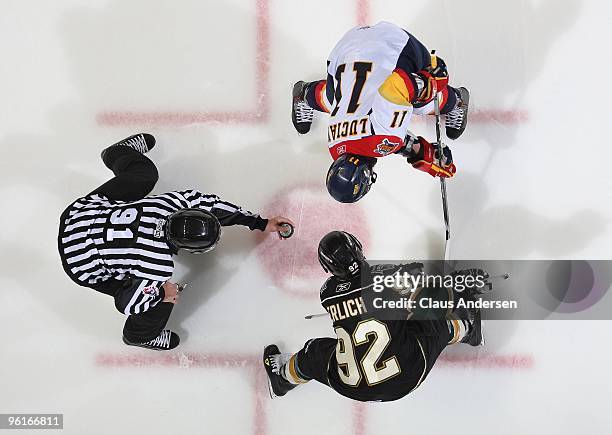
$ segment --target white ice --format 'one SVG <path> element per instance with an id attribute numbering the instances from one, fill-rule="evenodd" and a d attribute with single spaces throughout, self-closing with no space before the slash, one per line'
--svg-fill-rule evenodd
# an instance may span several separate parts
<path id="1" fill-rule="evenodd" d="M 0 413 L 63 413 L 66 434 L 442 434 L 609 434 L 612 430 L 609 405 L 612 330 L 608 321 L 524 321 L 490 323 L 485 349 L 452 349 L 419 389 L 398 403 L 358 405 L 313 382 L 271 402 L 257 362 L 264 345 L 276 341 L 285 351 L 297 351 L 308 338 L 333 335 L 329 320 L 303 320 L 305 314 L 320 312 L 316 290 L 323 277 L 316 267 L 313 244 L 328 230 L 350 228 L 365 239 L 368 257 L 377 259 L 440 258 L 443 233 L 438 182 L 409 168 L 402 159 L 387 159 L 379 164 L 379 181 L 366 199 L 354 207 L 333 205 L 321 189 L 329 162 L 323 117 L 309 135 L 298 138 L 289 121 L 290 87 L 295 80 L 323 78 L 327 53 L 360 16 L 370 23 L 385 19 L 404 26 L 447 61 L 454 82 L 471 88 L 475 113 L 502 113 L 498 120 L 474 122 L 453 148 L 460 174 L 448 183 L 455 258 L 522 259 L 609 259 L 611 255 L 611 149 L 607 133 L 612 97 L 607 80 L 612 63 L 607 42 L 612 36 L 612 6 L 603 0 L 326 1 L 258 0 L 211 1 L 80 0 L 31 1 L 0 1 L 0 200 L 0 274 L 1 278 Z M 127 347 L 121 343 L 122 318 L 108 297 L 75 285 L 64 275 L 56 249 L 57 222 L 63 207 L 110 177 L 98 156 L 104 146 L 140 130 L 155 134 L 159 143 L 151 155 L 162 175 L 155 192 L 192 187 L 215 193 L 257 212 L 288 214 L 299 223 L 297 236 L 283 245 L 236 227 L 227 231 L 217 250 L 202 257 L 179 257 L 175 279 L 191 282 L 169 322 L 184 340 L 167 360 L 163 354 Z M 108 124 L 108 112 L 194 114 L 194 123 L 142 122 Z M 268 106 L 269 116 L 247 122 L 200 122 L 204 113 L 254 113 Z M 431 136 L 432 124 L 415 123 L 417 133 Z M 518 122 L 508 122 L 503 113 L 520 114 Z M 459 356 L 475 363 L 459 363 Z"/>

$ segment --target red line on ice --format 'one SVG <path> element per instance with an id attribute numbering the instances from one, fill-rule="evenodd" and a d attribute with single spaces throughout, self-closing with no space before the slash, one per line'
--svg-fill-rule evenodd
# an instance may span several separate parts
<path id="1" fill-rule="evenodd" d="M 261 363 L 259 355 L 220 353 L 172 352 L 164 354 L 126 353 L 100 353 L 95 358 L 95 365 L 103 367 L 120 367 L 124 368 L 150 366 L 186 368 L 259 368 Z M 529 370 L 535 366 L 535 359 L 532 354 L 515 354 L 456 355 L 442 355 L 437 359 L 436 367 L 457 368 L 471 367 L 485 369 L 504 369 Z"/>
<path id="2" fill-rule="evenodd" d="M 356 10 L 357 20 L 357 25 L 362 26 L 369 24 L 370 18 L 370 4 L 369 0 L 357 0 L 357 6 Z"/>
<path id="3" fill-rule="evenodd" d="M 180 126 L 192 124 L 210 123 L 231 124 L 255 124 L 267 122 L 270 114 L 269 87 L 270 51 L 270 33 L 269 0 L 256 0 L 256 40 L 255 99 L 257 105 L 253 110 L 216 112 L 200 111 L 193 112 L 185 111 L 168 111 L 156 112 L 112 110 L 99 112 L 96 116 L 96 120 L 99 125 L 112 127 L 117 126 Z M 525 122 L 529 119 L 527 112 L 519 110 L 475 109 L 470 116 L 470 123 L 516 124 Z M 370 19 L 370 0 L 356 0 L 356 17 L 358 25 L 366 25 Z M 414 117 L 414 121 L 419 122 L 419 117 Z"/>
<path id="4" fill-rule="evenodd" d="M 267 418 L 266 407 L 264 401 L 264 394 L 267 395 L 267 383 L 266 376 L 263 371 L 254 368 L 254 379 L 255 379 L 253 391 L 255 403 L 254 420 L 254 431 L 255 435 L 265 435 L 267 432 Z"/>
<path id="5" fill-rule="evenodd" d="M 470 110 L 469 119 L 470 124 L 497 124 L 512 125 L 521 124 L 529 121 L 529 115 L 527 111 L 523 110 L 486 109 L 481 109 L 475 108 Z M 410 119 L 412 123 L 417 123 L 428 122 L 433 123 L 434 121 L 433 117 L 429 116 L 414 116 Z"/>
<path id="6" fill-rule="evenodd" d="M 198 112 L 166 111 L 162 112 L 130 111 L 113 110 L 99 112 L 96 116 L 96 120 L 99 125 L 110 126 L 178 126 L 199 123 L 222 123 L 226 124 L 247 123 L 263 123 L 267 121 L 269 113 L 269 63 L 270 59 L 269 0 L 256 0 L 256 47 L 257 55 L 255 60 L 256 64 L 255 74 L 256 96 L 256 106 L 252 111 Z"/>
<path id="7" fill-rule="evenodd" d="M 262 121 L 263 113 L 267 113 L 268 108 L 262 108 L 262 112 L 134 112 L 128 111 L 124 112 L 116 111 L 101 112 L 95 117 L 98 124 L 106 126 L 133 126 L 138 125 L 153 126 L 180 126 L 198 123 L 221 123 L 225 124 L 246 123 L 257 123 Z"/>
<path id="8" fill-rule="evenodd" d="M 209 368 L 248 369 L 253 375 L 253 399 L 254 404 L 253 433 L 257 435 L 266 435 L 268 427 L 268 420 L 265 402 L 267 396 L 265 375 L 260 365 L 261 361 L 259 355 L 235 353 L 219 353 L 175 352 L 163 354 L 153 353 L 129 353 L 100 353 L 95 358 L 95 365 L 102 367 L 119 368 L 156 367 L 163 367 L 183 369 L 192 368 Z M 442 355 L 438 358 L 436 368 L 456 368 L 463 369 L 467 368 L 513 370 L 528 370 L 533 368 L 536 360 L 532 354 L 480 355 L 473 356 L 465 355 Z M 352 410 L 353 418 L 353 434 L 358 435 L 366 435 L 366 413 L 367 409 L 365 403 L 355 403 Z"/>
<path id="9" fill-rule="evenodd" d="M 246 369 L 252 374 L 252 400 L 254 405 L 253 430 L 253 435 L 265 435 L 267 431 L 267 413 L 265 403 L 267 395 L 267 388 L 265 374 L 260 364 L 260 357 L 256 355 L 225 353 L 214 354 L 194 353 L 168 353 L 160 355 L 156 354 L 102 353 L 96 356 L 95 361 L 96 366 L 120 368 L 139 367 L 171 367 L 183 369 L 188 368 L 213 368 Z"/>
<path id="10" fill-rule="evenodd" d="M 214 368 L 259 367 L 259 357 L 255 355 L 224 353 L 213 354 L 197 353 L 187 353 L 177 352 L 175 353 L 167 353 L 160 355 L 156 354 L 147 354 L 139 353 L 135 354 L 127 353 L 102 353 L 97 355 L 95 361 L 96 365 L 110 367 L 129 367 L 152 366 L 191 368 L 197 367 Z"/>
<path id="11" fill-rule="evenodd" d="M 255 112 L 258 116 L 258 122 L 264 122 L 268 120 L 269 110 L 269 75 L 270 53 L 270 45 L 269 0 L 257 0 L 257 47 L 256 70 L 256 79 L 257 105 Z"/>
<path id="12" fill-rule="evenodd" d="M 366 407 L 365 403 L 361 402 L 355 402 L 353 406 L 353 435 L 365 435 L 366 433 L 365 421 L 366 415 Z"/>
<path id="13" fill-rule="evenodd" d="M 533 368 L 535 364 L 535 358 L 530 354 L 487 355 L 446 355 L 442 354 L 437 360 L 435 366 L 440 367 L 466 368 L 470 367 L 482 369 L 503 369 L 526 370 Z"/>
<path id="14" fill-rule="evenodd" d="M 270 112 L 268 98 L 268 94 L 262 91 L 264 85 L 259 84 L 258 99 L 261 105 L 260 110 L 251 112 L 133 112 L 129 111 L 123 112 L 115 111 L 101 112 L 95 117 L 99 125 L 109 126 L 180 126 L 201 123 L 237 124 L 260 123 L 267 121 Z M 498 124 L 511 125 L 525 123 L 530 119 L 527 111 L 519 110 L 475 109 L 470 114 L 470 123 L 481 124 Z M 412 122 L 424 122 L 429 118 L 414 116 Z"/>
<path id="15" fill-rule="evenodd" d="M 261 105 L 260 110 L 251 112 L 120 112 L 116 111 L 110 112 L 100 112 L 96 117 L 98 124 L 106 126 L 180 126 L 199 123 L 244 124 L 251 123 L 255 124 L 267 121 L 270 112 L 268 98 L 268 94 L 260 90 L 257 94 Z M 520 110 L 474 109 L 470 114 L 470 123 L 477 124 L 497 124 L 512 125 L 526 123 L 529 119 L 528 111 Z M 429 118 L 417 116 L 412 118 L 412 122 L 425 122 Z M 264 85 L 258 85 L 262 90 Z"/>

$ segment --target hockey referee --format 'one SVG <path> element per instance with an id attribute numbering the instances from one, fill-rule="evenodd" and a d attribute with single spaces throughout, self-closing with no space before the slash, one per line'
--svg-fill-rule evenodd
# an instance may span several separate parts
<path id="1" fill-rule="evenodd" d="M 128 316 L 123 329 L 123 341 L 127 344 L 158 350 L 169 350 L 176 347 L 180 340 L 177 334 L 164 328 L 178 298 L 179 286 L 171 281 L 174 268 L 172 256 L 182 250 L 194 253 L 204 253 L 214 248 L 221 236 L 221 226 L 242 225 L 252 230 L 279 232 L 293 222 L 283 217 L 265 219 L 211 194 L 204 194 L 195 190 L 175 191 L 147 197 L 158 180 L 157 168 L 151 160 L 144 155 L 154 147 L 155 139 L 151 134 L 141 133 L 127 138 L 105 149 L 101 154 L 104 164 L 114 172 L 114 177 L 87 195 L 76 200 L 61 214 L 59 228 L 58 247 L 64 269 L 73 282 L 113 297 L 118 310 Z"/>

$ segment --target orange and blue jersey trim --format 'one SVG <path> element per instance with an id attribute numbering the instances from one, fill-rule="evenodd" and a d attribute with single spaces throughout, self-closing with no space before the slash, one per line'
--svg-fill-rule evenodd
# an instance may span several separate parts
<path id="1" fill-rule="evenodd" d="M 413 77 L 400 68 L 396 68 L 387 78 L 379 88 L 379 94 L 387 100 L 395 104 L 402 105 L 409 105 L 417 98 L 417 92 L 416 83 Z"/>
<path id="2" fill-rule="evenodd" d="M 321 109 L 325 112 L 329 113 L 330 111 L 326 103 L 326 91 L 327 85 L 326 81 L 322 81 L 318 82 L 315 88 L 315 96 L 316 102 Z"/>
<path id="3" fill-rule="evenodd" d="M 330 111 L 328 104 L 326 100 L 326 95 L 329 91 L 328 84 L 325 79 L 313 82 L 309 82 L 307 85 L 306 92 L 304 97 L 309 106 L 317 111 L 329 113 Z"/>

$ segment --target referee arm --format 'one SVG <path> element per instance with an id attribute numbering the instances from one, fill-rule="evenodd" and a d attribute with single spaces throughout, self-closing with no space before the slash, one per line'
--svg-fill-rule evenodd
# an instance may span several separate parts
<path id="1" fill-rule="evenodd" d="M 210 212 L 216 216 L 222 226 L 242 225 L 247 227 L 251 230 L 258 230 L 266 232 L 277 232 L 283 230 L 282 225 L 288 223 L 295 226 L 291 220 L 282 216 L 277 216 L 267 219 L 264 218 L 230 202 L 223 200 L 216 195 L 205 195 L 195 191 L 191 191 L 185 195 L 190 202 L 191 207 L 204 209 Z"/>

